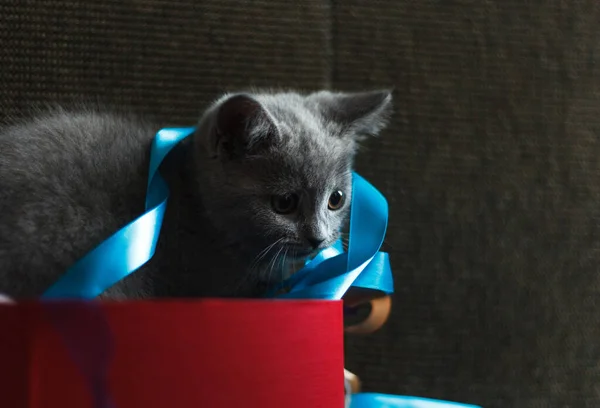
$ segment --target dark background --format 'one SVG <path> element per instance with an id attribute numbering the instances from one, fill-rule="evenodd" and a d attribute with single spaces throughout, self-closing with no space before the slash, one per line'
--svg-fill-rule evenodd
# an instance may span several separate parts
<path id="1" fill-rule="evenodd" d="M 28 113 L 32 106 L 90 99 L 152 116 L 165 125 L 186 126 L 194 123 L 205 105 L 224 91 L 256 86 L 314 89 L 356 90 L 395 87 L 395 116 L 382 137 L 367 144 L 357 168 L 386 195 L 392 208 L 387 247 L 391 254 L 397 287 L 391 319 L 381 331 L 366 337 L 347 337 L 347 367 L 362 378 L 366 390 L 433 397 L 480 404 L 486 407 L 600 407 L 600 274 L 600 149 L 599 56 L 600 4 L 596 0 L 544 1 L 495 1 L 311 0 L 292 4 L 282 1 L 104 0 L 0 0 L 0 112 L 3 120 Z"/>

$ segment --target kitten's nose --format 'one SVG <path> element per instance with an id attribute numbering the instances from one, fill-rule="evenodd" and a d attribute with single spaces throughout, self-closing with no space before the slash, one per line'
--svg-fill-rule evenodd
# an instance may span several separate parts
<path id="1" fill-rule="evenodd" d="M 315 249 L 319 248 L 319 246 L 326 240 L 319 238 L 311 237 L 307 238 L 307 239 L 311 246 Z"/>

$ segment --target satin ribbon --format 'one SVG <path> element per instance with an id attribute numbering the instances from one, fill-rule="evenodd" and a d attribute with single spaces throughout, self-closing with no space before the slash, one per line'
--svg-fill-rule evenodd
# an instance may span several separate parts
<path id="1" fill-rule="evenodd" d="M 350 222 L 350 235 L 348 252 L 343 251 L 341 242 L 323 251 L 283 285 L 291 290 L 278 297 L 286 298 L 341 299 L 350 287 L 379 291 L 389 294 L 393 292 L 393 283 L 388 253 L 379 252 L 387 227 L 388 206 L 384 196 L 358 174 L 354 174 Z M 169 188 L 157 169 L 174 146 L 194 132 L 195 128 L 164 128 L 157 133 L 151 149 L 145 213 L 115 233 L 70 267 L 64 275 L 44 293 L 43 299 L 92 299 L 148 262 L 154 255 L 169 195 Z"/>
<path id="2" fill-rule="evenodd" d="M 349 398 L 349 403 L 347 408 L 481 408 L 477 406 L 465 404 L 417 397 L 392 395 L 373 393 L 359 393 L 357 394 L 351 394 Z"/>

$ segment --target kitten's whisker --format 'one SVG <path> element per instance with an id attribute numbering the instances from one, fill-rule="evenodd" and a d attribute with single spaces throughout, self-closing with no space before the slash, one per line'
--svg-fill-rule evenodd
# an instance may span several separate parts
<path id="1" fill-rule="evenodd" d="M 255 258 L 260 259 L 265 256 L 268 251 L 275 245 L 283 239 L 283 237 L 280 238 L 276 240 L 272 243 L 264 248 L 258 255 L 258 256 Z"/>
<path id="2" fill-rule="evenodd" d="M 282 264 L 279 281 L 283 281 L 287 275 L 290 266 L 288 265 L 286 265 L 286 259 L 289 249 L 290 248 L 286 248 L 282 258 Z"/>
<path id="3" fill-rule="evenodd" d="M 255 258 L 250 267 L 250 269 L 252 269 L 259 264 L 261 260 L 265 258 L 265 257 L 272 248 L 277 244 L 283 240 L 283 236 L 262 250 Z"/>
<path id="4" fill-rule="evenodd" d="M 271 263 L 275 261 L 277 254 L 276 252 L 275 255 L 270 259 L 269 260 L 265 268 L 262 272 L 262 273 L 264 276 L 266 282 L 269 283 L 270 283 L 270 267 Z"/>
<path id="5" fill-rule="evenodd" d="M 260 262 L 268 253 L 279 241 L 280 240 L 276 240 L 276 241 L 266 247 L 257 255 L 252 263 L 252 266 L 254 266 Z"/>
<path id="6" fill-rule="evenodd" d="M 258 281 L 260 280 L 259 277 L 254 276 L 253 272 L 256 268 L 261 260 L 265 257 L 272 248 L 284 238 L 282 237 L 271 244 L 267 246 L 262 250 L 258 254 L 248 268 L 247 273 L 246 272 L 241 280 L 238 283 L 234 289 L 235 292 L 239 291 L 241 287 L 251 279 L 253 278 Z"/>
<path id="7" fill-rule="evenodd" d="M 349 246 L 349 237 L 347 237 L 341 234 L 340 239 L 342 243 L 342 246 L 344 250 L 347 250 Z"/>
<path id="8" fill-rule="evenodd" d="M 269 264 L 270 266 L 268 275 L 267 279 L 267 282 L 271 282 L 272 273 L 274 268 L 276 265 L 277 260 L 280 254 L 284 247 L 280 247 L 278 251 L 272 260 Z"/>

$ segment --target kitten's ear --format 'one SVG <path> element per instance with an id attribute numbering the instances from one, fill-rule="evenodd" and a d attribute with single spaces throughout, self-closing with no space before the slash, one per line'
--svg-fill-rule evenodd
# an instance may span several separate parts
<path id="1" fill-rule="evenodd" d="M 386 126 L 392 111 L 392 91 L 388 90 L 377 91 L 353 93 L 341 93 L 321 92 L 311 95 L 317 103 L 326 119 L 332 121 L 342 127 L 342 135 L 360 141 L 364 139 L 368 136 L 375 136 Z"/>
<path id="2" fill-rule="evenodd" d="M 273 121 L 271 116 L 259 102 L 247 94 L 237 94 L 227 98 L 217 107 L 211 131 L 211 146 L 215 155 L 226 155 L 230 158 L 239 157 L 256 152 L 272 143 L 278 134 L 277 127 Z"/>

